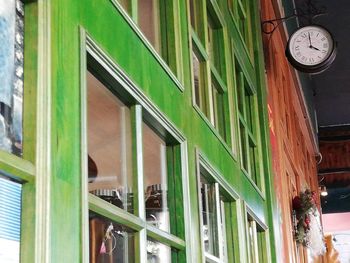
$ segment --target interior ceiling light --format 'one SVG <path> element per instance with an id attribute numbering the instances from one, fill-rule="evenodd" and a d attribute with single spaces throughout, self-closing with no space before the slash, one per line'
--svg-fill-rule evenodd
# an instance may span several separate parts
<path id="1" fill-rule="evenodd" d="M 320 195 L 323 196 L 327 196 L 328 194 L 326 187 L 327 186 L 322 185 L 324 186 L 320 186 Z"/>

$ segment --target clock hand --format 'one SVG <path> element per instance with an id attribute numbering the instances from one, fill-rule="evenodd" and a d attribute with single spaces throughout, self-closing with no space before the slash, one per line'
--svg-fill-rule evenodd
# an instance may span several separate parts
<path id="1" fill-rule="evenodd" d="M 312 49 L 320 51 L 321 50 L 311 45 L 310 48 L 312 48 Z"/>
<path id="2" fill-rule="evenodd" d="M 311 37 L 310 38 L 310 34 L 308 31 L 308 37 L 310 46 L 309 44 L 309 48 L 312 48 Z"/>

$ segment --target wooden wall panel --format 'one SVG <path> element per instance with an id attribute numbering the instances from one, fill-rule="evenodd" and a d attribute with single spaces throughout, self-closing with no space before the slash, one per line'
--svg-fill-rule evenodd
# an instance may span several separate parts
<path id="1" fill-rule="evenodd" d="M 281 249 L 280 262 L 306 262 L 307 258 L 305 251 L 302 247 L 297 247 L 293 236 L 292 219 L 292 208 L 291 204 L 293 197 L 297 195 L 301 190 L 308 188 L 314 191 L 318 191 L 318 187 L 317 172 L 315 163 L 316 149 L 313 142 L 305 115 L 305 106 L 301 100 L 301 91 L 297 80 L 296 73 L 289 65 L 284 55 L 285 45 L 285 34 L 282 26 L 280 26 L 273 35 L 264 35 L 264 42 L 266 70 L 268 86 L 269 119 L 270 123 L 270 133 L 272 142 L 272 152 L 274 175 L 274 181 L 278 208 L 277 215 L 280 222 L 281 240 L 284 244 L 276 244 L 276 250 Z M 274 19 L 280 15 L 276 11 L 276 1 L 266 0 L 262 2 L 262 20 Z"/>

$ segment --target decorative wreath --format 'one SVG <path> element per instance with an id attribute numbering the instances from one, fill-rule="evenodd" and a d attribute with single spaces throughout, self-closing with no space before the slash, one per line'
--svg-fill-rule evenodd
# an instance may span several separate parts
<path id="1" fill-rule="evenodd" d="M 315 256 L 324 254 L 325 250 L 325 246 L 323 238 L 323 232 L 321 226 L 320 219 L 320 215 L 318 210 L 316 206 L 316 199 L 317 201 L 316 193 L 308 189 L 303 192 L 300 192 L 299 196 L 294 197 L 292 202 L 293 206 L 295 220 L 295 236 L 296 242 L 310 249 L 310 252 Z"/>

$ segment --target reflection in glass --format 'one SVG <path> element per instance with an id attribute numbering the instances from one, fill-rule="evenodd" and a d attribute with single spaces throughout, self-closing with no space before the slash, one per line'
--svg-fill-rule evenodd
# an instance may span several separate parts
<path id="1" fill-rule="evenodd" d="M 222 137 L 224 140 L 226 137 L 225 130 L 225 126 L 224 107 L 224 102 L 223 93 L 220 92 L 215 81 L 213 81 L 212 84 L 212 93 L 213 109 L 214 115 L 213 113 L 214 121 L 214 126 L 218 129 L 219 133 Z"/>
<path id="2" fill-rule="evenodd" d="M 169 231 L 169 220 L 168 197 L 167 167 L 166 154 L 166 144 L 149 126 L 144 123 L 143 126 L 143 143 L 144 173 L 145 195 L 145 204 L 147 221 L 158 228 L 165 231 Z"/>
<path id="3" fill-rule="evenodd" d="M 131 130 L 130 112 L 129 108 L 89 72 L 87 72 L 88 106 L 88 151 L 89 191 L 94 194 L 115 205 L 130 212 L 133 212 L 132 169 Z"/>
<path id="4" fill-rule="evenodd" d="M 190 17 L 191 25 L 193 29 L 196 29 L 196 25 L 195 21 L 196 21 L 195 5 L 194 0 L 191 0 L 189 1 L 190 5 Z"/>
<path id="5" fill-rule="evenodd" d="M 217 257 L 219 257 L 218 227 L 217 216 L 215 206 L 216 208 L 215 184 L 209 184 L 205 178 L 202 175 L 200 180 L 201 186 L 201 206 L 203 225 L 203 234 L 204 248 L 206 252 Z"/>
<path id="6" fill-rule="evenodd" d="M 20 232 L 21 210 L 21 185 L 17 183 L 10 181 L 0 177 L 0 262 L 7 263 L 20 263 Z"/>
<path id="7" fill-rule="evenodd" d="M 131 14 L 130 5 L 130 0 L 119 0 L 117 1 L 121 4 L 125 11 L 126 11 L 130 14 L 129 15 Z"/>
<path id="8" fill-rule="evenodd" d="M 222 245 L 223 259 L 225 259 L 227 262 L 227 249 L 226 228 L 226 224 L 225 219 L 226 221 L 225 210 L 225 206 L 224 197 L 220 196 L 220 212 L 221 228 L 222 242 L 221 247 Z M 230 218 L 229 216 L 228 218 Z"/>
<path id="9" fill-rule="evenodd" d="M 199 60 L 196 55 L 195 52 L 192 52 L 192 56 L 193 72 L 194 91 L 195 93 L 195 101 L 198 106 L 201 106 L 200 91 L 200 83 L 201 78 L 200 71 L 200 64 Z"/>
<path id="10" fill-rule="evenodd" d="M 156 241 L 152 239 L 148 239 L 147 242 L 147 263 L 170 263 L 171 261 L 171 251 L 172 253 L 171 247 L 168 246 Z"/>
<path id="11" fill-rule="evenodd" d="M 24 7 L 22 1 L 18 0 L 0 0 L 0 86 L 0 149 L 22 156 L 22 118 L 23 96 L 23 62 L 24 58 L 23 51 L 23 47 L 24 43 L 23 39 L 24 25 Z"/>
<path id="12" fill-rule="evenodd" d="M 138 0 L 138 23 L 141 30 L 147 38 L 158 53 L 161 54 L 161 30 L 159 9 L 159 0 Z"/>
<path id="13" fill-rule="evenodd" d="M 105 218 L 90 211 L 89 216 L 90 238 L 90 263 L 130 263 L 135 262 L 134 253 L 135 255 L 135 233 L 131 230 L 106 218 Z"/>
<path id="14" fill-rule="evenodd" d="M 254 242 L 254 231 L 253 222 L 248 219 L 248 236 L 250 249 L 250 253 L 249 258 L 250 256 L 250 262 L 254 262 L 254 251 L 255 247 Z"/>

